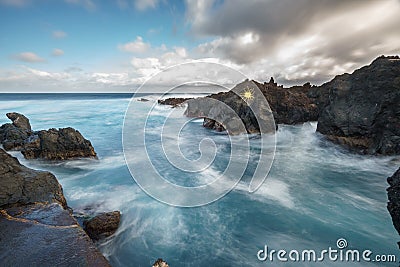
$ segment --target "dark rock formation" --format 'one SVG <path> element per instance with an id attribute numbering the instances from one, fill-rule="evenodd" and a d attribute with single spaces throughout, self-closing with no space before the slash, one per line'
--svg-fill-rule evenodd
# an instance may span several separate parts
<path id="1" fill-rule="evenodd" d="M 165 105 L 170 105 L 174 107 L 177 107 L 181 105 L 188 100 L 192 99 L 194 98 L 168 98 L 164 99 L 160 99 L 158 100 L 158 104 Z"/>
<path id="2" fill-rule="evenodd" d="M 51 203 L 55 202 L 61 204 L 65 209 L 67 206 L 63 193 L 62 188 L 54 175 L 48 172 L 32 170 L 20 164 L 16 158 L 12 157 L 2 149 L 0 149 L 0 206 L 15 204 L 25 204 L 39 202 L 44 202 Z"/>
<path id="3" fill-rule="evenodd" d="M 24 115 L 17 113 L 7 113 L 7 117 L 11 119 L 13 123 L 4 124 L 0 128 L 0 140 L 5 150 L 21 150 L 22 154 L 28 159 L 34 159 L 38 158 L 50 160 L 61 160 L 84 157 L 96 157 L 96 154 L 89 140 L 87 140 L 82 136 L 80 132 L 72 128 L 51 129 L 32 132 L 29 121 Z"/>
<path id="4" fill-rule="evenodd" d="M 185 114 L 190 117 L 205 117 L 204 127 L 219 130 L 223 129 L 226 122 L 210 119 L 210 114 L 217 116 L 219 111 L 215 109 L 215 103 L 207 100 L 207 98 L 211 98 L 216 99 L 226 104 L 233 109 L 243 122 L 248 133 L 260 133 L 258 122 L 248 104 L 255 101 L 247 101 L 240 96 L 243 94 L 243 88 L 252 88 L 256 85 L 263 95 L 258 95 L 253 98 L 259 103 L 263 103 L 259 98 L 263 98 L 268 101 L 269 107 L 265 107 L 256 104 L 256 108 L 262 108 L 261 114 L 265 115 L 261 121 L 266 120 L 262 123 L 267 123 L 273 125 L 269 122 L 271 119 L 270 113 L 271 109 L 275 120 L 275 124 L 293 124 L 302 123 L 308 121 L 316 121 L 318 118 L 318 107 L 315 102 L 314 98 L 308 96 L 308 93 L 311 88 L 310 84 L 288 88 L 284 88 L 276 84 L 272 77 L 269 83 L 261 83 L 254 81 L 245 81 L 237 85 L 230 91 L 211 95 L 205 98 L 199 98 L 188 101 L 188 107 Z M 251 90 L 253 94 L 257 94 L 257 90 Z"/>
<path id="5" fill-rule="evenodd" d="M 275 124 L 272 116 L 272 112 L 268 104 L 258 90 L 253 89 L 256 85 L 252 82 L 247 80 L 235 86 L 235 87 L 228 92 L 222 92 L 217 94 L 213 94 L 207 97 L 198 98 L 187 101 L 188 106 L 184 114 L 189 117 L 205 117 L 203 126 L 217 130 L 226 129 L 229 134 L 233 135 L 245 133 L 269 133 L 275 131 Z"/>
<path id="6" fill-rule="evenodd" d="M 87 233 L 91 239 L 95 240 L 99 240 L 106 237 L 110 236 L 115 233 L 118 228 L 120 221 L 120 211 L 114 211 L 112 212 L 102 213 L 88 220 L 84 221 L 84 228 Z"/>
<path id="7" fill-rule="evenodd" d="M 393 175 L 387 179 L 387 183 L 388 182 L 390 186 L 387 190 L 388 194 L 388 199 L 389 201 L 387 205 L 387 208 L 392 218 L 393 224 L 398 233 L 400 234 L 400 167 Z"/>
<path id="8" fill-rule="evenodd" d="M 21 149 L 24 145 L 26 140 L 32 133 L 31 127 L 28 119 L 24 115 L 17 113 L 7 113 L 6 115 L 11 121 L 12 119 L 12 124 L 10 123 L 5 124 L 0 127 L 0 140 L 5 150 L 17 150 Z"/>
<path id="9" fill-rule="evenodd" d="M 51 173 L 32 170 L 20 164 L 17 160 L 0 148 L 0 252 L 0 261 L 2 266 L 110 266 L 106 259 L 96 248 L 93 243 L 66 208 L 67 204 L 62 192 L 61 186 Z"/>
<path id="10" fill-rule="evenodd" d="M 260 89 L 267 100 L 273 112 L 274 117 L 276 124 L 297 124 L 309 121 L 317 121 L 319 113 L 318 111 L 318 107 L 314 98 L 307 96 L 312 87 L 308 82 L 302 86 L 295 86 L 288 88 L 279 87 L 271 78 L 272 82 L 263 84 L 253 81 Z"/>
<path id="11" fill-rule="evenodd" d="M 153 267 L 169 267 L 168 263 L 163 260 L 163 259 L 160 258 L 156 260 L 152 266 Z"/>
<path id="12" fill-rule="evenodd" d="M 373 61 L 371 65 L 362 68 L 355 71 L 351 74 L 345 74 L 337 76 L 331 81 L 323 85 L 319 89 L 319 95 L 318 96 L 321 112 L 318 122 L 317 131 L 325 135 L 328 139 L 345 146 L 356 152 L 367 154 L 382 154 L 387 155 L 396 154 L 400 154 L 400 60 L 398 56 L 394 57 L 386 57 L 382 56 Z"/>
<path id="13" fill-rule="evenodd" d="M 90 142 L 83 137 L 80 132 L 72 128 L 67 128 L 43 130 L 36 133 L 34 137 L 27 143 L 21 153 L 28 159 L 41 158 L 51 160 L 61 160 L 84 157 L 96 157 L 96 154 Z"/>
<path id="14" fill-rule="evenodd" d="M 30 132 L 32 131 L 30 123 L 28 117 L 27 119 L 24 115 L 14 112 L 12 113 L 7 113 L 6 115 L 12 122 L 14 126 L 25 131 Z"/>

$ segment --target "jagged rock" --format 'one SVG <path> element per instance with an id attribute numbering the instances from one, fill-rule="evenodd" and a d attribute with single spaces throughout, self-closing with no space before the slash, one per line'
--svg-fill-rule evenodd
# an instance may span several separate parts
<path id="1" fill-rule="evenodd" d="M 102 213 L 88 220 L 84 221 L 84 228 L 87 233 L 91 239 L 95 240 L 99 240 L 106 237 L 110 236 L 115 233 L 119 226 L 120 220 L 120 211 L 114 211 L 112 212 Z"/>
<path id="2" fill-rule="evenodd" d="M 389 201 L 387 205 L 387 208 L 392 218 L 392 221 L 395 228 L 400 235 L 400 167 L 393 175 L 387 179 L 387 181 L 390 186 L 387 190 L 388 194 L 388 199 Z"/>
<path id="3" fill-rule="evenodd" d="M 63 191 L 61 186 L 54 175 L 48 172 L 42 171 L 37 171 L 26 167 L 20 164 L 18 160 L 7 153 L 4 150 L 0 149 L 0 206 L 16 204 L 27 204 L 37 202 L 44 202 L 51 203 L 55 202 L 60 204 L 66 208 L 67 206 Z"/>
<path id="4" fill-rule="evenodd" d="M 72 128 L 67 128 L 43 130 L 38 132 L 25 146 L 23 150 L 21 151 L 25 158 L 30 159 L 40 158 L 50 160 L 62 160 L 83 157 L 96 157 L 96 154 L 91 144 L 91 142 L 83 137 L 80 132 Z"/>
<path id="5" fill-rule="evenodd" d="M 223 113 L 223 109 L 216 108 L 215 103 L 206 100 L 210 98 L 216 99 L 226 104 L 233 109 L 243 122 L 248 133 L 258 133 L 260 132 L 258 123 L 262 122 L 268 125 L 268 129 L 272 128 L 271 117 L 271 109 L 276 124 L 293 124 L 302 123 L 308 121 L 316 121 L 318 118 L 318 107 L 315 102 L 315 99 L 306 95 L 311 88 L 310 84 L 288 88 L 284 88 L 276 84 L 272 77 L 270 82 L 262 84 L 256 81 L 245 81 L 237 85 L 230 91 L 211 95 L 205 98 L 198 98 L 187 102 L 188 106 L 185 114 L 190 117 L 205 117 L 204 126 L 205 127 L 217 130 L 221 130 L 231 118 L 222 116 L 222 120 L 217 122 L 210 118 L 210 114 L 217 116 Z M 255 84 L 262 94 L 255 97 L 255 102 L 259 104 L 254 106 L 261 109 L 258 114 L 262 114 L 261 120 L 257 121 L 248 104 L 254 101 L 244 101 L 240 96 L 243 92 L 243 88 L 252 88 Z M 259 97 L 262 97 L 268 101 L 269 107 L 265 106 Z"/>
<path id="6" fill-rule="evenodd" d="M 297 124 L 309 121 L 318 121 L 319 112 L 318 107 L 314 98 L 308 96 L 308 92 L 315 87 L 311 87 L 310 83 L 307 83 L 302 86 L 295 86 L 288 88 L 283 88 L 282 86 L 278 86 L 272 79 L 272 82 L 263 84 L 253 81 L 259 88 L 267 100 L 272 110 L 276 124 Z"/>
<path id="7" fill-rule="evenodd" d="M 181 105 L 187 101 L 194 98 L 167 98 L 165 99 L 160 99 L 158 100 L 158 104 L 165 105 L 170 105 L 174 107 L 177 107 Z"/>
<path id="8" fill-rule="evenodd" d="M 17 150 L 21 149 L 24 145 L 26 140 L 32 133 L 31 126 L 28 119 L 23 115 L 15 112 L 11 113 L 7 113 L 6 115 L 12 122 L 12 124 L 8 123 L 1 126 L 0 129 L 0 140 L 5 150 Z"/>
<path id="9" fill-rule="evenodd" d="M 0 128 L 0 140 L 5 150 L 19 150 L 23 148 L 25 144 L 25 140 L 29 137 L 30 133 L 22 129 L 21 129 L 10 123 L 9 123 L 2 125 Z"/>
<path id="10" fill-rule="evenodd" d="M 362 68 L 355 71 L 351 74 L 345 74 L 337 76 L 331 81 L 319 87 L 317 97 L 321 112 L 318 122 L 317 131 L 325 135 L 328 139 L 340 144 L 356 152 L 367 154 L 382 154 L 387 155 L 396 154 L 400 154 L 400 62 L 399 56 L 393 57 L 386 57 L 382 56 L 373 61 L 371 65 Z"/>
<path id="11" fill-rule="evenodd" d="M 0 258 L 1 266 L 111 266 L 96 248 L 93 243 L 70 213 L 60 185 L 54 175 L 48 172 L 36 171 L 21 165 L 17 159 L 0 149 Z"/>
<path id="12" fill-rule="evenodd" d="M 153 267 L 169 267 L 168 263 L 163 260 L 163 259 L 160 258 L 156 260 L 152 266 Z"/>
<path id="13" fill-rule="evenodd" d="M 188 106 L 184 114 L 189 117 L 205 117 L 204 126 L 217 130 L 226 129 L 229 134 L 234 135 L 246 133 L 269 133 L 274 132 L 275 126 L 270 107 L 263 97 L 254 89 L 255 85 L 253 82 L 247 80 L 239 84 L 229 91 L 211 95 L 207 97 L 192 99 L 187 101 Z M 258 114 L 258 120 L 254 113 Z"/>
<path id="14" fill-rule="evenodd" d="M 96 154 L 92 145 L 91 142 L 83 137 L 80 132 L 70 127 L 66 128 L 43 130 L 36 132 L 32 132 L 28 117 L 27 119 L 23 114 L 15 113 L 7 113 L 7 117 L 12 120 L 13 124 L 9 123 L 5 124 L 0 127 L 0 141 L 5 150 L 20 150 L 26 159 L 34 159 L 38 158 L 50 160 L 61 160 L 84 157 L 91 157 L 95 158 Z"/>
<path id="15" fill-rule="evenodd" d="M 28 118 L 27 118 L 22 114 L 14 112 L 10 113 L 7 113 L 6 115 L 12 122 L 14 126 L 22 130 L 24 130 L 28 132 L 30 132 L 32 131 L 30 123 Z"/>

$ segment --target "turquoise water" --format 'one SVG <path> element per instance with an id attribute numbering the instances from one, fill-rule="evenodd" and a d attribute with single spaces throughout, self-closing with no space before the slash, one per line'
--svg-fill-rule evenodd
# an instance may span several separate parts
<path id="1" fill-rule="evenodd" d="M 33 168 L 49 170 L 55 174 L 63 186 L 68 203 L 76 212 L 89 208 L 98 211 L 122 210 L 122 223 L 114 237 L 98 245 L 113 266 L 150 266 L 160 256 L 172 266 L 371 266 L 399 266 L 395 263 L 356 263 L 323 261 L 318 263 L 300 262 L 259 261 L 256 253 L 266 245 L 271 249 L 299 250 L 336 248 L 336 239 L 345 238 L 349 248 L 362 250 L 369 249 L 375 254 L 394 254 L 400 259 L 396 242 L 400 238 L 394 229 L 386 207 L 386 180 L 399 166 L 399 158 L 362 156 L 351 154 L 328 142 L 315 132 L 316 122 L 295 126 L 278 125 L 276 155 L 269 176 L 260 189 L 253 194 L 247 193 L 247 181 L 241 181 L 234 190 L 217 202 L 197 208 L 176 208 L 161 203 L 146 195 L 134 182 L 125 164 L 121 139 L 124 114 L 130 99 L 127 95 L 99 95 L 80 98 L 60 94 L 41 97 L 14 95 L 2 96 L 0 103 L 0 124 L 9 122 L 4 113 L 14 111 L 26 114 L 35 130 L 70 126 L 79 130 L 86 138 L 91 139 L 100 160 L 79 160 L 55 163 L 24 160 L 18 152 L 12 152 L 25 164 Z M 183 150 L 195 156 L 199 139 L 207 136 L 216 140 L 219 154 L 216 158 L 213 168 L 203 173 L 204 180 L 211 179 L 224 169 L 229 153 L 229 137 L 202 128 L 200 119 L 187 124 Z M 176 182 L 187 182 L 186 177 L 172 168 L 154 151 L 154 161 Z M 156 96 L 149 96 L 150 102 L 134 102 L 138 121 L 147 117 L 140 111 L 155 103 Z M 161 122 L 168 113 L 169 108 L 165 106 L 156 106 L 155 114 L 149 119 Z M 150 146 L 156 151 L 159 143 L 155 129 L 148 140 Z M 253 154 L 257 154 L 258 138 L 249 139 Z M 180 118 L 173 118 L 178 125 Z"/>

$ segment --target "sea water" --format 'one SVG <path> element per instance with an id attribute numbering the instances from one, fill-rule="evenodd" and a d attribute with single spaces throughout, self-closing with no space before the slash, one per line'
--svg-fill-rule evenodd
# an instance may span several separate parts
<path id="1" fill-rule="evenodd" d="M 12 152 L 23 164 L 36 169 L 48 170 L 54 173 L 62 185 L 69 205 L 77 212 L 96 212 L 120 210 L 122 214 L 122 221 L 116 234 L 97 245 L 113 266 L 150 266 L 158 258 L 164 258 L 171 266 L 373 266 L 398 266 L 398 263 L 332 261 L 326 258 L 321 262 L 281 262 L 277 258 L 260 261 L 256 255 L 267 246 L 269 250 L 310 250 L 337 249 L 337 240 L 343 237 L 347 242 L 347 249 L 370 250 L 375 254 L 395 255 L 400 259 L 396 242 L 400 239 L 393 226 L 387 208 L 386 180 L 399 166 L 398 158 L 355 155 L 325 140 L 316 130 L 316 121 L 294 126 L 279 125 L 275 158 L 267 179 L 256 193 L 248 193 L 246 181 L 242 181 L 228 194 L 216 202 L 196 208 L 179 208 L 166 205 L 154 199 L 143 192 L 133 179 L 125 163 L 122 144 L 122 130 L 125 112 L 130 100 L 130 95 L 106 94 L 71 95 L 67 94 L 1 94 L 0 99 L 0 124 L 9 122 L 4 113 L 16 111 L 22 113 L 28 117 L 34 130 L 67 127 L 74 127 L 91 141 L 98 155 L 98 160 L 87 159 L 59 162 L 48 162 L 37 160 L 25 160 L 19 152 Z M 212 138 L 216 142 L 218 154 L 212 168 L 200 174 L 204 181 L 208 181 L 224 170 L 230 152 L 228 136 L 203 128 L 200 120 L 194 120 L 185 127 L 182 150 L 196 156 L 199 139 L 206 137 Z M 158 95 L 150 95 L 147 102 L 137 101 L 141 96 L 131 102 L 137 112 L 134 119 L 138 121 L 148 119 L 162 122 L 168 114 L 169 106 L 155 105 Z M 156 155 L 160 130 L 149 130 L 148 147 L 154 147 L 154 153 L 149 150 L 159 168 L 163 169 L 169 178 L 178 183 L 188 183 L 188 179 Z M 251 155 L 256 157 L 259 141 L 256 135 L 250 138 Z M 149 119 L 143 112 L 148 106 L 154 104 L 154 112 Z M 171 119 L 178 124 L 182 118 L 178 117 Z M 147 172 L 138 165 L 139 172 Z"/>

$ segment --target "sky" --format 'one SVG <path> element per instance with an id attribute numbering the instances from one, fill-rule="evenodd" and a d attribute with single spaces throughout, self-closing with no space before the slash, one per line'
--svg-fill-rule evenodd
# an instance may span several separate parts
<path id="1" fill-rule="evenodd" d="M 177 64 L 196 61 L 222 64 L 239 71 L 251 79 L 263 82 L 273 76 L 278 83 L 287 86 L 309 82 L 318 85 L 330 80 L 336 75 L 352 71 L 367 64 L 380 55 L 400 55 L 400 0 L 224 0 L 174 1 L 158 0 L 0 0 L 0 92 L 133 92 L 153 75 Z M 218 83 L 224 74 L 215 71 L 212 78 Z"/>

